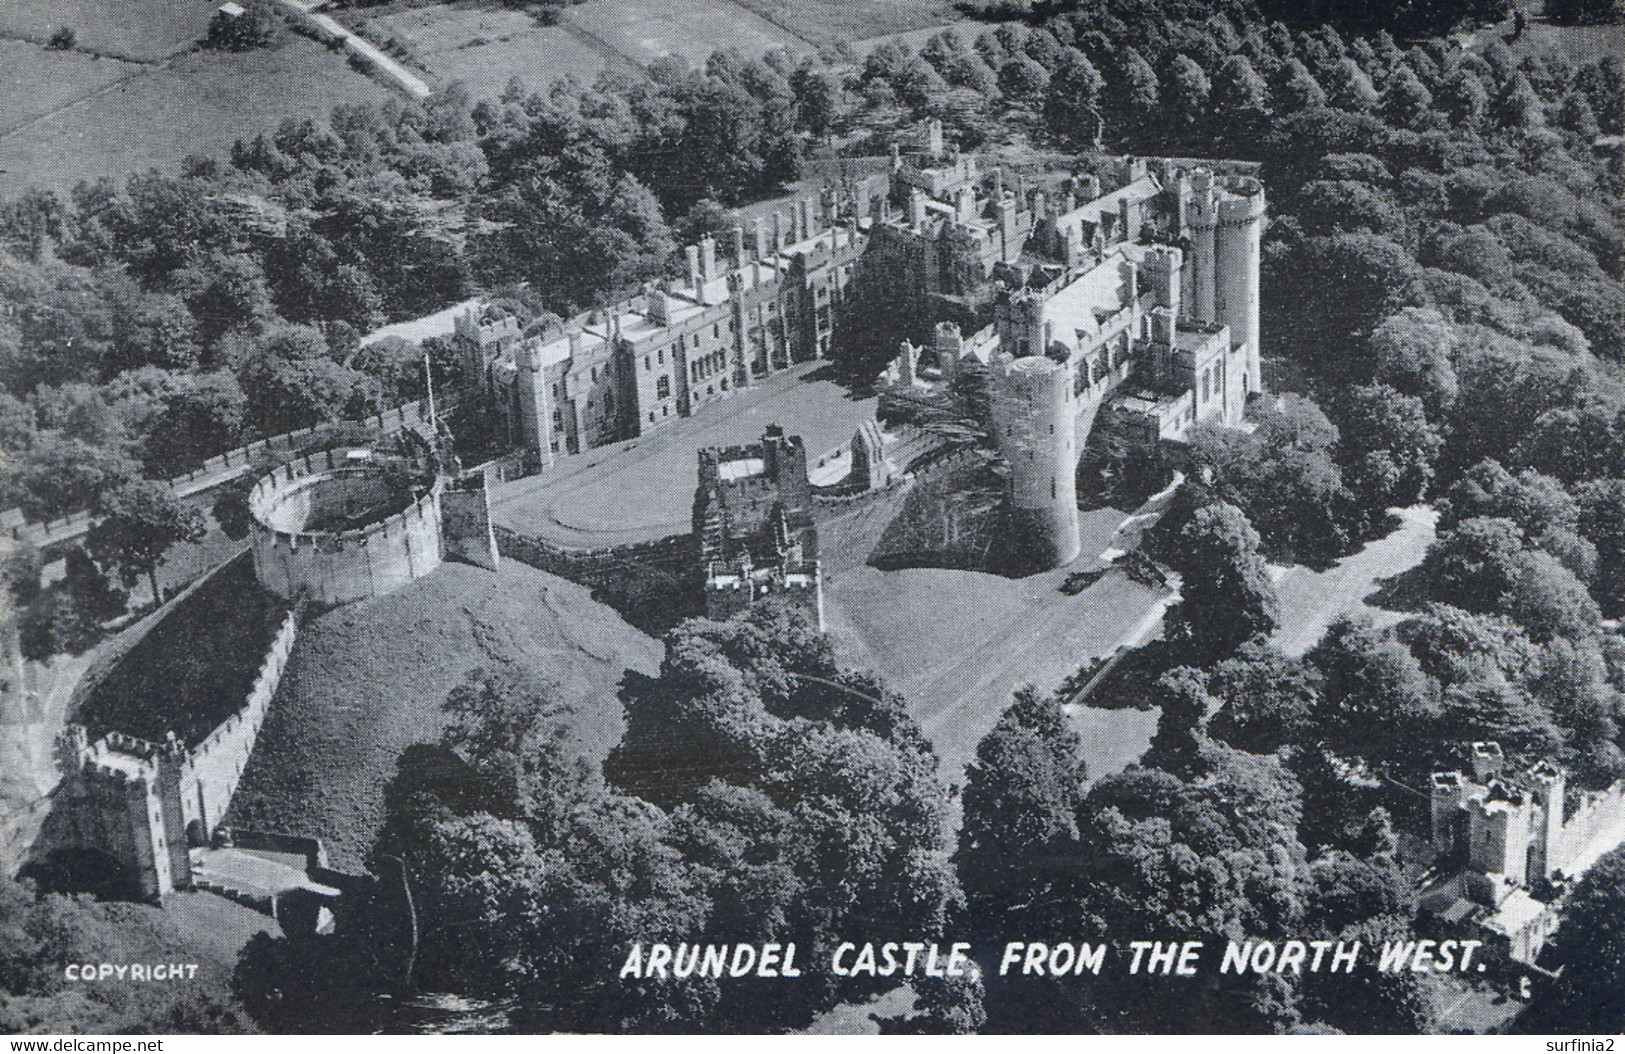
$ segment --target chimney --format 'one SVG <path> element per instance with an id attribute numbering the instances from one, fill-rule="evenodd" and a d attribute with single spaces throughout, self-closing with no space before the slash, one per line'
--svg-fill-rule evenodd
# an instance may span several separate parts
<path id="1" fill-rule="evenodd" d="M 708 283 L 717 277 L 716 262 L 716 240 L 711 234 L 706 234 L 700 242 L 701 266 L 701 281 Z"/>
<path id="2" fill-rule="evenodd" d="M 700 262 L 700 253 L 698 245 L 688 245 L 685 250 L 689 284 L 697 299 L 701 294 L 703 289 Z"/>
<path id="3" fill-rule="evenodd" d="M 666 325 L 669 319 L 666 294 L 660 286 L 656 285 L 651 287 L 645 296 L 646 312 L 651 321 L 660 326 Z"/>
<path id="4" fill-rule="evenodd" d="M 742 227 L 735 226 L 731 231 L 731 256 L 733 265 L 736 269 L 741 267 L 745 264 L 744 233 Z"/>
<path id="5" fill-rule="evenodd" d="M 943 126 L 941 120 L 937 118 L 931 118 L 927 126 L 927 151 L 930 158 L 935 159 L 939 158 L 944 154 L 943 143 Z"/>
<path id="6" fill-rule="evenodd" d="M 583 340 L 583 333 L 579 330 L 571 330 L 568 334 L 568 340 L 570 355 L 572 363 L 580 358 Z"/>
<path id="7" fill-rule="evenodd" d="M 787 233 L 784 213 L 775 211 L 773 215 L 773 248 L 775 254 L 781 252 L 785 246 Z"/>
<path id="8" fill-rule="evenodd" d="M 917 229 L 922 228 L 925 222 L 926 214 L 926 196 L 920 189 L 913 189 L 910 195 L 910 224 Z"/>
<path id="9" fill-rule="evenodd" d="M 799 203 L 801 221 L 800 225 L 801 231 L 801 238 L 804 240 L 812 237 L 814 233 L 813 224 L 814 212 L 811 199 L 802 198 Z"/>
<path id="10" fill-rule="evenodd" d="M 1102 196 L 1101 189 L 1101 184 L 1098 176 L 1091 173 L 1083 176 L 1080 182 L 1079 194 L 1085 202 L 1092 202 Z"/>

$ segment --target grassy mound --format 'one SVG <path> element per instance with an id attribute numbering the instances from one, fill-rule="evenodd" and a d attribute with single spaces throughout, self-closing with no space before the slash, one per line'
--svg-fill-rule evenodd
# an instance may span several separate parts
<path id="1" fill-rule="evenodd" d="M 495 669 L 509 662 L 530 668 L 557 685 L 558 697 L 573 707 L 582 755 L 602 757 L 623 731 L 617 689 L 626 668 L 656 673 L 662 645 L 629 626 L 584 588 L 513 561 L 505 561 L 499 574 L 452 562 L 396 593 L 327 611 L 304 627 L 227 821 L 248 828 L 318 836 L 327 843 L 335 867 L 358 868 L 382 821 L 382 792 L 406 746 L 437 740 L 445 722 L 441 706 L 448 692 L 473 669 Z"/>

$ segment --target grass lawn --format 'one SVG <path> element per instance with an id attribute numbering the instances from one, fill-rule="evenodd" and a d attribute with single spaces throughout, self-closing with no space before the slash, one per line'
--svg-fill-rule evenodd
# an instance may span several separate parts
<path id="1" fill-rule="evenodd" d="M 820 523 L 820 546 L 825 555 L 825 619 L 845 659 L 873 669 L 904 696 L 944 762 L 944 777 L 958 782 L 964 765 L 1024 682 L 1049 692 L 1092 657 L 1105 655 L 1157 614 L 1163 595 L 1117 573 L 1106 575 L 1078 596 L 1066 596 L 1057 588 L 1071 571 L 1094 565 L 1126 514 L 1107 508 L 1083 515 L 1084 554 L 1069 566 L 1018 579 L 966 570 L 922 567 L 885 571 L 865 563 L 906 501 L 902 494 L 833 513 Z M 1156 711 L 1107 713 L 1081 708 L 1071 717 L 1084 738 L 1084 758 L 1094 774 L 1114 771 L 1141 755 L 1155 727 Z"/>
<path id="2" fill-rule="evenodd" d="M 0 7 L 0 36 L 27 38 L 43 42 L 61 27 L 73 28 L 78 49 L 144 61 L 157 61 L 186 49 L 205 37 L 210 19 L 218 6 L 218 0 L 6 0 Z"/>
<path id="3" fill-rule="evenodd" d="M 604 50 L 593 46 L 567 26 L 543 26 L 523 11 L 497 6 L 483 0 L 473 0 L 439 6 L 405 8 L 376 15 L 362 10 L 373 34 L 382 40 L 392 36 L 402 40 L 442 85 L 461 79 L 475 97 L 498 97 L 512 77 L 518 76 L 529 91 L 543 91 L 554 81 L 573 75 L 584 83 L 591 83 L 610 61 Z"/>
<path id="4" fill-rule="evenodd" d="M 185 156 L 196 153 L 224 160 L 234 140 L 273 130 L 285 119 L 325 115 L 338 103 L 381 103 L 394 95 L 389 89 L 352 70 L 340 57 L 305 37 L 286 33 L 279 47 L 238 53 L 205 50 L 189 53 L 0 137 L 0 199 L 35 184 L 65 191 L 82 179 L 93 180 L 105 174 L 121 180 L 128 174 L 153 168 L 172 171 Z"/>
<path id="5" fill-rule="evenodd" d="M 948 0 L 776 0 L 739 0 L 739 4 L 807 41 L 820 46 L 840 42 L 854 42 L 956 22 L 961 18 Z"/>
<path id="6" fill-rule="evenodd" d="M 92 740 L 112 730 L 160 743 L 170 729 L 189 744 L 195 744 L 245 703 L 268 647 L 286 611 L 283 602 L 258 587 L 249 558 L 226 567 L 179 604 L 88 691 L 75 720 L 87 727 Z"/>
<path id="7" fill-rule="evenodd" d="M 54 51 L 36 43 L 0 38 L 0 136 L 30 121 L 144 70 L 139 64 L 72 51 Z"/>
<path id="8" fill-rule="evenodd" d="M 662 651 L 660 643 L 634 630 L 584 588 L 510 560 L 496 573 L 452 562 L 393 594 L 333 609 L 315 618 L 302 632 L 226 821 L 243 827 L 322 837 L 337 868 L 360 868 L 382 822 L 382 792 L 402 751 L 413 744 L 436 742 L 445 723 L 441 707 L 448 692 L 471 670 L 513 664 L 529 667 L 557 686 L 557 695 L 576 715 L 569 731 L 584 756 L 601 758 L 622 733 L 622 718 L 616 690 L 626 669 L 656 674 Z"/>
<path id="9" fill-rule="evenodd" d="M 492 495 L 493 521 L 522 533 L 540 536 L 565 547 L 582 548 L 655 539 L 689 531 L 697 476 L 697 452 L 701 447 L 758 441 L 767 425 L 775 423 L 803 438 L 810 465 L 815 465 L 820 455 L 850 440 L 859 423 L 873 418 L 874 398 L 855 399 L 833 381 L 818 378 L 827 364 L 807 363 L 775 375 L 767 381 L 707 405 L 690 418 L 676 420 L 645 436 L 566 458 L 543 474 L 500 487 Z"/>
<path id="10" fill-rule="evenodd" d="M 564 9 L 564 20 L 629 60 L 642 65 L 666 55 L 679 55 L 700 66 L 717 50 L 735 47 L 752 58 L 782 45 L 801 52 L 809 49 L 809 42 L 737 4 L 724 0 L 596 0 Z"/>

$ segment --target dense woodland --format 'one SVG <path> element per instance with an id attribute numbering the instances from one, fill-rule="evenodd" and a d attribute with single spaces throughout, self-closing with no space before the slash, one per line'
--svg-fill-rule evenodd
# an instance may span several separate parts
<path id="1" fill-rule="evenodd" d="M 1409 934 L 1416 909 L 1396 831 L 1413 823 L 1403 795 L 1473 739 L 1496 738 L 1520 761 L 1556 754 L 1590 787 L 1625 775 L 1625 648 L 1605 620 L 1625 615 L 1625 227 L 1619 158 L 1592 145 L 1623 130 L 1625 67 L 1617 55 L 1578 66 L 1557 53 L 1520 59 L 1496 38 L 1479 53 L 1389 35 L 1443 31 L 1460 5 L 1335 4 L 1338 25 L 1276 22 L 1294 9 L 1115 1 L 1014 7 L 1025 19 L 878 49 L 866 57 L 717 54 L 702 70 L 661 62 L 648 75 L 474 101 L 453 87 L 426 104 L 346 109 L 239 143 L 231 158 L 9 202 L 0 217 L 1 496 L 39 518 L 87 507 L 129 511 L 134 480 L 169 476 L 244 438 L 359 415 L 420 392 L 417 350 L 388 344 L 358 352 L 357 333 L 485 289 L 540 326 L 666 271 L 676 246 L 795 179 L 808 155 L 880 153 L 932 115 L 964 146 L 1047 152 L 1213 155 L 1262 161 L 1273 219 L 1266 238 L 1264 343 L 1279 375 L 1254 433 L 1203 432 L 1192 443 L 1197 468 L 1152 546 L 1185 582 L 1164 639 L 1128 662 L 1115 694 L 1162 709 L 1156 738 L 1139 767 L 1092 780 L 1055 698 L 1024 690 L 980 747 L 967 779 L 957 847 L 945 840 L 946 795 L 931 748 L 885 686 L 836 665 L 827 643 L 782 613 L 673 630 L 659 679 L 626 684 L 627 735 L 605 765 L 579 762 L 557 730 L 546 684 L 515 670 L 471 682 L 447 700 L 455 724 L 442 742 L 404 757 L 377 857 L 405 862 L 423 915 L 414 984 L 484 999 L 523 1029 L 752 1029 L 796 1027 L 852 991 L 805 980 L 764 993 L 746 984 L 619 983 L 608 968 L 631 940 L 818 940 L 844 932 L 955 933 L 989 948 L 1006 939 L 1135 939 L 1163 933 L 1377 940 Z M 1418 976 L 1203 977 L 1187 988 L 1105 974 L 1049 984 L 921 983 L 915 1030 L 1413 1031 L 1435 1026 Z M 1279 617 L 1264 557 L 1323 564 L 1393 527 L 1388 509 L 1422 502 L 1438 507 L 1439 541 L 1389 600 L 1410 614 L 1392 629 L 1341 621 L 1301 660 L 1261 644 Z M 388 1027 L 376 995 L 401 983 L 360 924 L 340 938 L 255 941 L 238 968 L 237 995 L 257 1023 L 276 1030 Z M 1553 1021 L 1616 1028 L 1603 995 L 1623 987 L 1617 853 L 1576 889 L 1555 949 L 1577 966 L 1537 1004 Z M 68 592 L 93 617 L 118 605 L 94 558 L 78 558 Z M 0 1013 L 50 986 L 0 958 Z M 56 926 L 45 909 L 0 902 L 0 925 Z M 1611 17 L 1605 5 L 1574 4 L 1573 18 Z M 456 356 L 431 349 L 450 382 Z"/>

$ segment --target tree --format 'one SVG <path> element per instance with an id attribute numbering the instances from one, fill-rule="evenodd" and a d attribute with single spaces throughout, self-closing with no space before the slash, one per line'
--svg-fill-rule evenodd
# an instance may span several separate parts
<path id="1" fill-rule="evenodd" d="M 145 481 L 124 484 L 101 500 L 95 520 L 86 536 L 85 547 L 100 563 L 117 568 L 119 580 L 128 589 L 143 575 L 147 576 L 154 604 L 163 601 L 156 573 L 169 550 L 178 543 L 198 543 L 206 535 L 206 524 L 202 511 L 173 496 L 167 486 Z"/>
<path id="2" fill-rule="evenodd" d="M 235 377 L 228 370 L 167 377 L 166 390 L 151 413 L 143 417 L 139 443 L 140 457 L 150 476 L 167 480 L 200 466 L 205 461 L 235 447 L 241 439 L 247 399 Z"/>
<path id="3" fill-rule="evenodd" d="M 1381 98 L 1370 78 L 1354 59 L 1344 58 L 1333 65 L 1325 82 L 1330 104 L 1340 109 L 1356 112 L 1369 112 L 1376 109 Z"/>
<path id="4" fill-rule="evenodd" d="M 1225 656 L 1245 642 L 1267 636 L 1277 625 L 1279 603 L 1262 557 L 1258 552 L 1259 537 L 1237 507 L 1223 503 L 1199 509 L 1180 533 L 1180 544 L 1187 555 L 1179 602 L 1169 608 L 1165 621 L 1167 638 L 1189 649 L 1193 658 L 1203 665 Z"/>
<path id="5" fill-rule="evenodd" d="M 1371 331 L 1367 346 L 1373 359 L 1375 380 L 1406 395 L 1420 398 L 1431 419 L 1436 419 L 1451 408 L 1459 393 L 1459 384 L 1452 360 L 1459 338 L 1456 328 L 1435 309 L 1408 308 L 1385 319 Z"/>
<path id="6" fill-rule="evenodd" d="M 1578 488 L 1575 495 L 1580 511 L 1578 527 L 1583 536 L 1594 545 L 1597 557 L 1593 591 L 1606 616 L 1613 618 L 1625 611 L 1625 479 L 1614 478 L 1593 481 Z"/>
<path id="7" fill-rule="evenodd" d="M 1235 655 L 1212 668 L 1207 679 L 1207 690 L 1220 705 L 1209 724 L 1210 735 L 1239 749 L 1255 753 L 1271 753 L 1307 737 L 1319 695 L 1319 674 L 1314 668 L 1269 646 L 1245 645 Z"/>
<path id="8" fill-rule="evenodd" d="M 1182 54 L 1176 54 L 1168 61 L 1161 78 L 1161 102 L 1165 111 L 1180 127 L 1184 134 L 1188 134 L 1207 113 L 1212 90 L 1212 86 L 1204 70 L 1192 59 Z"/>
<path id="9" fill-rule="evenodd" d="M 1422 129 L 1434 120 L 1433 95 L 1413 71 L 1407 66 L 1401 65 L 1390 77 L 1382 93 L 1380 111 L 1383 117 L 1389 124 L 1403 128 Z"/>
<path id="10" fill-rule="evenodd" d="M 1233 122 L 1251 122 L 1264 115 L 1269 110 L 1270 92 L 1268 84 L 1245 55 L 1230 55 L 1223 62 L 1212 79 L 1212 100 L 1215 111 Z"/>
<path id="11" fill-rule="evenodd" d="M 1329 100 L 1324 90 L 1304 64 L 1294 57 L 1285 62 L 1277 76 L 1277 82 L 1273 96 L 1275 109 L 1282 113 L 1295 113 L 1325 106 Z"/>
<path id="12" fill-rule="evenodd" d="M 1149 702 L 1159 710 L 1158 726 L 1141 762 L 1189 779 L 1202 771 L 1201 754 L 1209 713 L 1215 706 L 1202 671 L 1187 667 L 1180 667 L 1165 673 L 1154 685 Z"/>
<path id="13" fill-rule="evenodd" d="M 1053 127 L 1074 142 L 1090 145 L 1100 139 L 1100 124 L 1099 108 L 1105 85 L 1104 78 L 1086 56 L 1076 48 L 1064 48 L 1054 67 L 1046 108 Z"/>
<path id="14" fill-rule="evenodd" d="M 999 87 L 1005 95 L 1014 101 L 1031 105 L 1039 103 L 1050 86 L 1051 75 L 1039 62 L 1022 53 L 1012 58 L 998 70 Z"/>
<path id="15" fill-rule="evenodd" d="M 1414 656 L 1391 633 L 1377 629 L 1368 622 L 1342 618 L 1329 627 L 1321 641 L 1305 657 L 1322 675 L 1321 700 L 1313 718 L 1318 733 L 1334 750 L 1365 759 L 1380 767 L 1409 772 L 1425 765 L 1433 722 L 1438 718 L 1438 686 L 1423 673 Z"/>
<path id="16" fill-rule="evenodd" d="M 1413 505 L 1424 497 L 1433 478 L 1435 465 L 1444 441 L 1428 419 L 1420 399 L 1402 394 L 1386 385 L 1378 384 L 1353 388 L 1336 403 L 1340 441 L 1339 453 L 1346 483 L 1370 516 L 1378 519 L 1388 507 Z"/>
<path id="17" fill-rule="evenodd" d="M 223 10 L 217 11 L 211 20 L 208 32 L 208 41 L 213 46 L 239 51 L 267 46 L 275 40 L 281 28 L 282 18 L 270 0 L 242 0 L 240 12 L 229 14 Z"/>
<path id="18" fill-rule="evenodd" d="M 1562 975 L 1552 989 L 1553 1002 L 1545 1017 L 1562 1028 L 1613 1034 L 1625 1028 L 1625 1004 L 1619 996 L 1625 989 L 1625 846 L 1606 853 L 1582 876 L 1566 899 L 1558 929 L 1550 940 L 1553 957 L 1564 966 Z"/>
<path id="19" fill-rule="evenodd" d="M 1079 755 L 1080 742 L 1055 700 L 1024 687 L 993 730 L 983 738 L 967 771 L 964 795 L 964 821 L 954 862 L 968 901 L 963 923 L 988 938 L 1017 924 L 1037 932 L 1048 931 L 1060 921 L 1053 912 L 1058 898 L 1069 889 L 1078 850 L 1076 819 L 1084 794 L 1084 767 Z"/>

